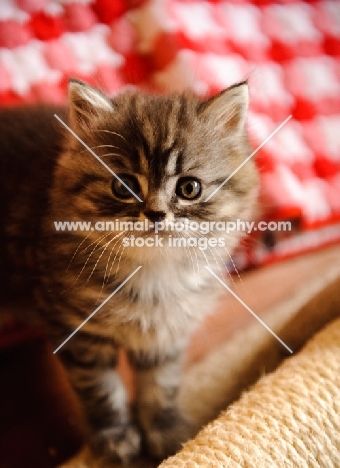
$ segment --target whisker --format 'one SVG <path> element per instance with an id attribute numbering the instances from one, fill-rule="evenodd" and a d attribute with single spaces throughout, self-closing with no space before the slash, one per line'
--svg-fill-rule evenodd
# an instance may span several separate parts
<path id="1" fill-rule="evenodd" d="M 192 251 L 195 251 L 195 249 L 190 247 L 189 248 L 185 248 L 185 249 L 187 253 L 190 257 L 191 262 L 192 264 L 194 274 L 195 272 L 195 265 L 192 253 Z M 196 265 L 197 269 L 196 272 L 198 275 L 199 271 L 197 260 L 197 256 L 196 252 L 195 252 L 196 256 Z M 197 285 L 197 280 L 196 282 L 196 287 Z"/>
<path id="2" fill-rule="evenodd" d="M 184 249 L 188 258 L 191 262 L 192 264 L 193 272 L 195 275 L 195 265 L 193 260 L 192 251 L 191 253 L 192 248 L 190 247 L 185 246 L 185 249 Z M 186 239 L 185 235 L 180 235 L 180 238 L 182 238 Z M 197 285 L 197 279 L 196 281 L 196 287 Z M 198 274 L 198 269 L 197 272 Z"/>
<path id="3" fill-rule="evenodd" d="M 100 147 L 110 148 L 114 148 L 123 152 L 127 155 L 129 155 L 129 153 L 124 149 L 114 145 L 104 144 L 100 145 L 98 145 L 90 149 L 102 148 Z M 116 154 L 115 152 L 114 154 Z"/>
<path id="4" fill-rule="evenodd" d="M 239 273 L 237 268 L 231 255 L 227 249 L 226 249 L 230 260 L 233 266 L 234 270 L 236 273 L 238 277 L 241 282 L 243 281 Z"/>
<path id="5" fill-rule="evenodd" d="M 95 244 L 98 245 L 98 243 L 99 243 L 111 234 L 111 231 L 110 231 L 104 234 L 98 239 L 95 240 L 80 252 L 80 254 L 84 253 L 87 250 L 93 245 Z"/>
<path id="6" fill-rule="evenodd" d="M 204 256 L 205 260 L 206 261 L 208 266 L 210 267 L 210 264 L 208 258 L 205 253 L 204 250 L 198 248 L 198 251 Z M 196 236 L 199 238 L 201 237 Z"/>
<path id="7" fill-rule="evenodd" d="M 197 273 L 199 273 L 199 265 L 198 258 L 197 254 L 196 249 L 194 246 L 193 248 L 189 248 L 189 251 L 193 252 L 195 256 L 196 259 Z M 197 237 L 196 233 L 190 231 L 190 234 L 194 234 Z M 193 269 L 195 272 L 195 269 L 193 265 Z M 189 238 L 189 234 L 188 237 L 186 238 Z M 185 237 L 184 235 L 183 237 Z"/>
<path id="8" fill-rule="evenodd" d="M 199 249 L 199 248 L 193 250 L 198 250 L 199 252 L 204 258 L 208 266 L 210 267 L 210 265 L 208 257 L 203 249 Z M 205 237 L 200 235 L 200 234 L 195 231 L 189 230 L 190 234 L 194 236 L 198 239 L 205 238 Z M 217 261 L 215 256 L 209 247 L 208 248 L 214 259 L 220 271 L 222 278 L 224 277 L 222 271 L 218 262 Z M 217 285 L 215 283 L 214 285 L 214 289 L 217 289 Z"/>
<path id="9" fill-rule="evenodd" d="M 61 292 L 61 294 L 63 294 L 69 290 L 75 285 L 86 267 L 86 266 L 94 252 L 98 249 L 97 248 L 101 241 L 101 239 L 98 240 L 93 242 L 91 245 L 96 242 L 95 246 L 90 253 L 87 258 L 80 272 L 75 280 L 72 285 L 68 287 L 68 288 Z M 108 232 L 107 236 L 109 234 Z M 86 247 L 85 251 L 87 249 Z"/>
<path id="10" fill-rule="evenodd" d="M 123 156 L 119 153 L 108 153 L 104 154 L 97 157 L 103 158 L 109 156 L 121 156 L 121 157 Z"/>
<path id="11" fill-rule="evenodd" d="M 66 273 L 69 269 L 78 251 L 82 245 L 88 238 L 91 234 L 92 232 L 90 231 L 88 235 L 81 241 L 74 253 L 64 273 Z"/>
<path id="12" fill-rule="evenodd" d="M 101 299 L 103 292 L 105 284 L 105 276 L 104 278 L 100 292 L 96 300 L 96 303 L 101 302 Z M 118 265 L 115 273 L 115 277 L 117 277 L 119 269 L 120 261 L 123 255 L 123 250 L 119 257 Z M 118 239 L 114 246 L 113 246 L 111 250 L 110 255 L 111 256 L 112 251 L 119 241 L 120 240 L 124 241 L 123 240 L 127 238 L 125 236 L 124 239 Z M 122 242 L 118 249 L 116 256 L 119 252 L 122 245 L 124 251 L 125 247 Z M 106 266 L 105 273 L 107 269 L 108 262 L 106 262 Z M 110 273 L 107 279 L 108 280 L 110 276 Z M 120 233 L 120 235 L 122 234 L 124 233 Z M 111 274 L 111 269 L 110 272 Z"/>
<path id="13" fill-rule="evenodd" d="M 99 256 L 91 272 L 86 281 L 83 285 L 81 289 L 82 289 L 87 285 L 95 270 L 100 260 L 105 252 L 107 248 L 111 243 L 115 239 L 121 234 L 119 232 L 119 234 L 115 236 L 111 239 L 103 246 L 102 245 L 103 250 Z"/>
<path id="14" fill-rule="evenodd" d="M 112 261 L 110 269 L 108 274 L 107 277 L 105 284 L 107 284 L 111 275 L 112 270 L 113 266 L 115 263 L 115 261 L 120 250 L 121 244 L 118 248 Z M 118 241 L 117 242 L 118 244 Z"/>
<path id="15" fill-rule="evenodd" d="M 215 249 L 216 253 L 218 254 L 225 269 L 232 283 L 235 285 L 234 279 L 227 267 L 225 259 L 223 259 L 221 255 L 215 247 Z M 226 250 L 228 254 L 228 255 L 231 259 L 229 252 L 225 246 L 224 249 L 225 250 Z M 211 234 L 216 240 L 217 238 L 212 232 Z M 234 264 L 232 258 L 231 260 L 234 266 Z M 221 276 L 224 277 L 224 275 Z"/>
<path id="16" fill-rule="evenodd" d="M 221 279 L 224 280 L 224 275 L 222 270 L 221 267 L 220 263 L 218 262 L 216 258 L 212 248 L 208 247 L 209 250 L 212 255 L 213 256 L 216 263 L 216 265 L 217 265 L 221 275 Z M 223 265 L 224 263 L 222 259 L 221 257 L 222 263 Z"/>
<path id="17" fill-rule="evenodd" d="M 106 129 L 103 130 L 95 130 L 93 131 L 102 132 L 109 133 L 117 136 L 124 140 L 131 149 L 131 146 L 127 140 L 120 134 Z"/>
<path id="18" fill-rule="evenodd" d="M 101 298 L 104 290 L 104 288 L 107 283 L 109 279 L 109 277 L 107 277 L 107 281 L 105 281 L 108 267 L 112 253 L 115 247 L 119 241 L 119 239 L 118 239 L 111 248 L 109 256 L 106 262 L 106 265 L 102 283 L 101 288 L 96 300 L 96 303 L 101 302 Z M 105 248 L 114 240 L 122 236 L 124 232 L 120 232 L 112 239 L 107 244 Z"/>
<path id="19" fill-rule="evenodd" d="M 118 240 L 115 242 L 110 251 L 110 253 L 106 263 L 106 266 L 104 274 L 102 286 L 102 290 L 108 282 L 109 281 L 110 271 L 107 275 L 108 267 L 109 263 L 110 265 L 110 261 L 112 253 L 113 252 L 115 247 L 119 241 L 120 240 L 119 238 L 120 237 L 124 234 L 124 232 L 120 232 L 115 238 L 117 238 L 118 237 Z"/>
<path id="20" fill-rule="evenodd" d="M 119 253 L 120 248 L 123 247 L 122 251 L 119 258 L 117 267 L 115 273 L 115 277 L 117 277 L 119 269 L 120 263 L 125 247 L 122 242 L 118 250 Z M 123 241 L 125 239 L 124 237 Z"/>
<path id="21" fill-rule="evenodd" d="M 198 249 L 199 253 L 203 256 L 207 264 L 207 266 L 211 267 L 210 263 L 209 262 L 208 258 L 205 253 L 204 250 Z M 216 280 L 213 284 L 214 289 L 217 290 L 218 290 L 218 285 L 217 287 Z"/>
<path id="22" fill-rule="evenodd" d="M 111 275 L 111 272 L 116 259 L 120 249 L 120 247 L 119 247 L 112 261 L 111 266 L 109 272 L 106 277 L 106 281 L 105 284 L 107 284 Z M 121 239 L 118 239 L 116 243 L 114 245 L 111 251 L 112 253 L 112 251 L 119 241 Z M 109 262 L 108 260 L 107 264 L 107 266 Z M 129 233 L 130 234 L 131 234 L 130 230 Z M 124 234 L 123 231 L 122 234 Z M 111 257 L 111 254 L 110 255 Z"/>
<path id="23" fill-rule="evenodd" d="M 197 253 L 196 248 L 192 248 L 192 250 L 195 256 L 197 269 L 197 273 L 199 273 L 199 263 Z"/>
<path id="24" fill-rule="evenodd" d="M 248 292 L 247 288 L 246 288 L 243 280 L 239 273 L 239 272 L 236 266 L 232 257 L 227 248 L 224 249 L 227 251 L 227 252 L 234 269 L 239 279 L 239 280 L 243 286 L 246 291 Z M 232 276 L 229 272 L 229 276 L 232 277 Z"/>

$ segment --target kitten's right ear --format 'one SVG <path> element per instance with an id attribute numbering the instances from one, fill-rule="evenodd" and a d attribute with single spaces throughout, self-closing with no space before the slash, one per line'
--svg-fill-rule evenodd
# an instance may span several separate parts
<path id="1" fill-rule="evenodd" d="M 103 112 L 111 111 L 113 107 L 112 104 L 108 98 L 98 90 L 95 89 L 85 83 L 75 79 L 71 79 L 69 82 L 68 91 L 68 95 L 70 114 L 70 126 L 76 131 L 83 128 L 90 129 L 91 124 L 93 124 Z"/>

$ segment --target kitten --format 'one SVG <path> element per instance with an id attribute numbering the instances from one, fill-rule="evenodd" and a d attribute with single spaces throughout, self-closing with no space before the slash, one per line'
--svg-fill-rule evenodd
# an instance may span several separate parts
<path id="1" fill-rule="evenodd" d="M 201 319 L 212 311 L 221 289 L 205 265 L 220 274 L 228 257 L 240 240 L 242 233 L 227 234 L 216 230 L 202 236 L 197 230 L 156 232 L 157 223 L 224 221 L 250 218 L 256 202 L 258 179 L 254 163 L 249 161 L 209 199 L 213 193 L 250 153 L 245 128 L 248 99 L 247 83 L 240 83 L 207 100 L 201 100 L 191 94 L 163 96 L 152 96 L 139 91 L 128 91 L 110 100 L 99 91 L 77 80 L 71 80 L 69 87 L 69 110 L 40 106 L 15 109 L 3 109 L 0 113 L 2 154 L 1 159 L 1 263 L 2 305 L 22 300 L 25 310 L 36 311 L 67 370 L 71 381 L 85 408 L 91 433 L 92 449 L 108 462 L 118 458 L 126 462 L 139 452 L 142 432 L 150 452 L 160 458 L 172 453 L 193 434 L 193 425 L 177 408 L 177 397 L 181 381 L 182 357 L 190 336 Z M 114 221 L 151 221 L 148 231 L 127 230 L 56 230 L 55 221 L 81 221 L 102 222 Z M 115 370 L 118 347 L 124 347 L 136 371 L 137 390 L 136 413 L 133 417 L 122 381 Z M 196 247 L 170 247 L 174 238 L 213 239 L 223 236 L 223 243 L 205 249 Z M 131 240 L 138 238 L 149 242 L 162 238 L 162 245 L 138 247 Z M 116 290 L 115 294 L 64 344 L 65 340 Z M 75 134 L 107 165 L 105 166 L 77 139 Z M 66 122 L 74 134 L 64 128 L 61 122 Z M 57 122 L 54 113 L 63 121 Z"/>

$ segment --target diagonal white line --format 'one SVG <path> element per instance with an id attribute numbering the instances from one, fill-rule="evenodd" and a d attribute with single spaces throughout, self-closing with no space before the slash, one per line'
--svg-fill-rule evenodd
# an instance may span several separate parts
<path id="1" fill-rule="evenodd" d="M 143 267 L 141 266 L 140 266 L 135 269 L 133 273 L 128 276 L 107 298 L 81 323 L 82 324 L 77 327 L 77 329 L 72 332 L 70 336 L 66 339 L 64 341 L 61 345 L 54 350 L 53 354 L 55 354 L 75 335 L 93 316 L 112 298 L 130 279 Z"/>
<path id="2" fill-rule="evenodd" d="M 238 297 L 226 284 L 207 266 L 204 267 L 219 281 L 219 283 L 226 289 L 244 306 L 264 327 L 291 353 L 293 353 L 292 349 L 287 346 L 275 333 L 268 325 L 264 322 L 246 305 L 243 300 Z"/>
<path id="3" fill-rule="evenodd" d="M 229 175 L 227 179 L 218 186 L 204 201 L 205 202 L 209 201 L 210 198 L 214 195 L 243 167 L 260 149 L 278 132 L 292 116 L 293 115 L 290 115 L 278 126 L 262 143 L 253 153 L 249 156 Z"/>
<path id="4" fill-rule="evenodd" d="M 54 117 L 73 135 L 91 154 L 121 183 L 139 202 L 143 202 L 143 200 L 135 194 L 127 184 L 104 162 L 100 159 L 90 147 L 71 129 L 58 115 L 54 114 Z"/>

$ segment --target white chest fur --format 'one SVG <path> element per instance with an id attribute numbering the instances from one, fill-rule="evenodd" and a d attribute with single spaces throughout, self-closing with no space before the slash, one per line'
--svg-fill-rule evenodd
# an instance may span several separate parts
<path id="1" fill-rule="evenodd" d="M 110 330 L 117 341 L 131 349 L 143 349 L 151 346 L 157 349 L 173 345 L 174 342 L 186 341 L 193 329 L 202 318 L 212 311 L 218 295 L 215 286 L 211 281 L 211 274 L 203 267 L 193 270 L 192 264 L 178 266 L 178 262 L 169 258 L 167 262 L 162 259 L 155 260 L 144 265 L 124 286 L 120 295 L 109 303 L 105 313 Z M 122 267 L 122 275 L 132 271 L 139 266 L 129 262 Z"/>

